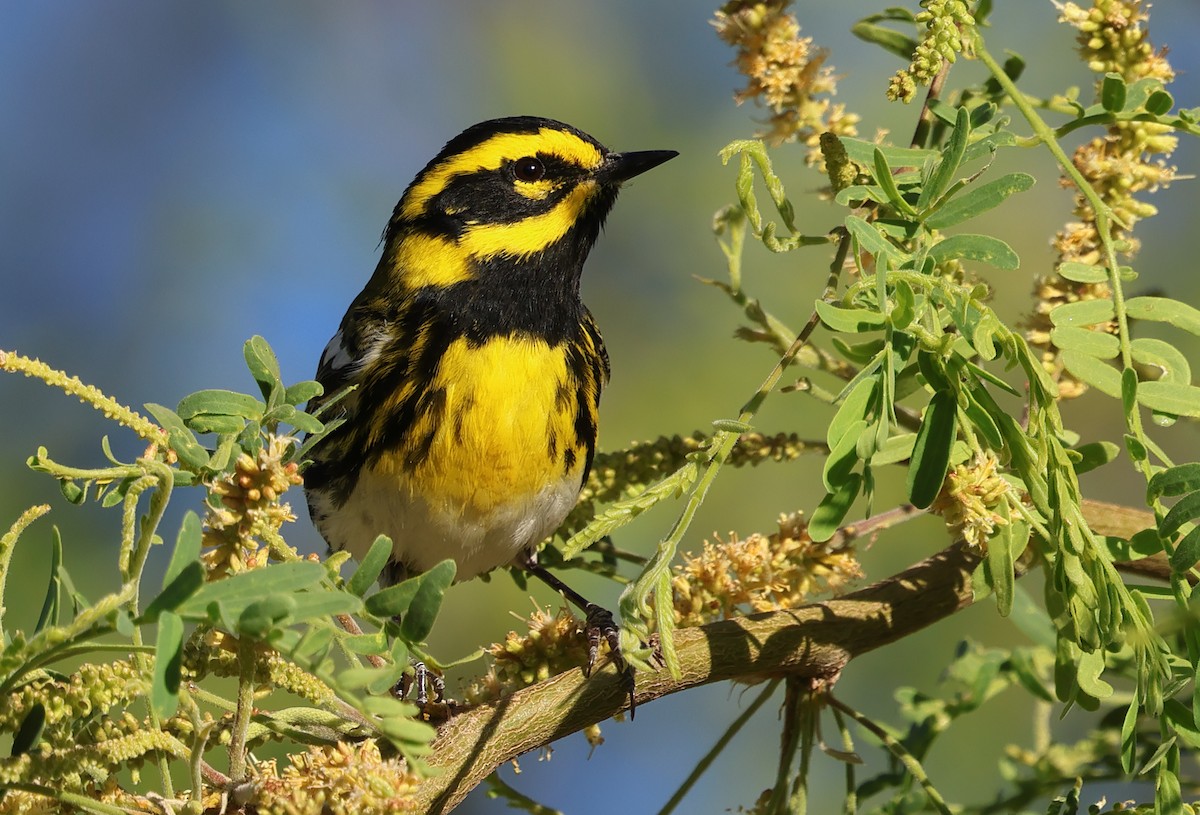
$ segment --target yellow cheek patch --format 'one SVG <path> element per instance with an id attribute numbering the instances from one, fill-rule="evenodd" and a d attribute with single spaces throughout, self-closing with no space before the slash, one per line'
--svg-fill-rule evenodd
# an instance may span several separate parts
<path id="1" fill-rule="evenodd" d="M 396 250 L 393 262 L 397 275 L 407 287 L 418 288 L 429 286 L 445 286 L 471 279 L 474 275 L 471 260 L 452 241 L 436 236 L 413 232 L 394 243 Z"/>
<path id="2" fill-rule="evenodd" d="M 532 200 L 544 200 L 557 188 L 558 184 L 544 179 L 536 182 L 521 181 L 519 180 L 515 182 L 514 187 L 518 193 Z"/>
<path id="3" fill-rule="evenodd" d="M 603 156 L 596 146 L 572 134 L 559 130 L 544 128 L 535 133 L 498 134 L 465 152 L 451 156 L 433 168 L 410 189 L 400 210 L 404 218 L 415 219 L 423 213 L 428 202 L 445 188 L 455 176 L 486 170 L 497 169 L 507 162 L 541 153 L 555 155 L 587 171 L 595 170 L 603 162 Z"/>
<path id="4" fill-rule="evenodd" d="M 577 222 L 588 203 L 596 191 L 596 182 L 589 180 L 581 183 L 548 212 L 508 224 L 477 224 L 467 227 L 458 244 L 470 255 L 481 260 L 501 255 L 521 257 L 537 253 L 563 237 Z"/>

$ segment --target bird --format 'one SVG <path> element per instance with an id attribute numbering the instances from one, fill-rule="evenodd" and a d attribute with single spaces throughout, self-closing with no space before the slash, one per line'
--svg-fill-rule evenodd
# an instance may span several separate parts
<path id="1" fill-rule="evenodd" d="M 390 537 L 393 551 L 379 581 L 385 588 L 450 558 L 456 565 L 456 582 L 512 565 L 545 582 L 584 612 L 590 676 L 603 639 L 632 694 L 632 673 L 623 658 L 612 613 L 581 596 L 537 562 L 538 546 L 557 529 L 575 503 L 589 473 L 597 443 L 599 399 L 611 369 L 599 328 L 579 295 L 583 266 L 623 183 L 679 155 L 674 149 L 616 153 L 571 124 L 531 115 L 481 121 L 451 139 L 406 188 L 383 232 L 381 259 L 321 355 L 316 376 L 324 392 L 308 404 L 310 414 L 330 402 L 322 421 L 342 421 L 312 448 L 303 481 L 311 519 L 332 551 L 345 550 L 360 560 L 381 533 Z"/>

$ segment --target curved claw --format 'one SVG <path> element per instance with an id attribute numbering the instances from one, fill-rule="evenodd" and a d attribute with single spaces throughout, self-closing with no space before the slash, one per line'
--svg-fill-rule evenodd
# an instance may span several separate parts
<path id="1" fill-rule="evenodd" d="M 610 658 L 620 674 L 628 694 L 630 718 L 634 718 L 636 709 L 635 688 L 635 680 L 633 668 L 626 662 L 621 651 L 619 632 L 611 612 L 593 603 L 588 603 L 586 607 L 585 632 L 588 642 L 588 660 L 585 670 L 585 675 L 590 677 L 598 657 L 601 640 L 608 642 L 610 653 Z"/>

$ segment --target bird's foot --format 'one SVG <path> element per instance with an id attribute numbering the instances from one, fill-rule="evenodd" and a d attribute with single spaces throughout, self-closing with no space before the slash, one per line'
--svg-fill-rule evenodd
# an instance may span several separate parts
<path id="1" fill-rule="evenodd" d="M 609 657 L 621 676 L 623 684 L 628 694 L 630 717 L 633 718 L 636 704 L 634 671 L 624 658 L 620 645 L 619 629 L 615 623 L 612 613 L 593 603 L 588 603 L 585 609 L 585 633 L 588 643 L 588 659 L 584 674 L 590 677 L 598 658 L 601 642 L 607 642 L 609 649 Z"/>
<path id="2" fill-rule="evenodd" d="M 407 670 L 392 689 L 392 695 L 405 701 L 413 693 L 412 700 L 419 708 L 422 716 L 426 721 L 442 721 L 450 718 L 456 703 L 445 697 L 445 679 L 430 669 L 423 662 L 415 660 L 410 664 L 411 672 Z"/>

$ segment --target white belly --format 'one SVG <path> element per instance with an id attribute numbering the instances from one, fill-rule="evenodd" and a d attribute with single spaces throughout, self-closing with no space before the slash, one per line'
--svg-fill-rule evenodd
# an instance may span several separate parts
<path id="1" fill-rule="evenodd" d="M 325 517 L 319 529 L 333 549 L 346 549 L 359 561 L 379 534 L 386 534 L 393 540 L 393 560 L 405 564 L 411 573 L 423 572 L 445 559 L 457 561 L 457 580 L 465 580 L 512 562 L 521 552 L 537 545 L 556 529 L 576 502 L 580 484 L 576 473 L 526 498 L 504 503 L 485 512 L 461 508 L 434 507 L 393 476 L 364 471 L 350 497 L 338 512 L 319 512 Z"/>

